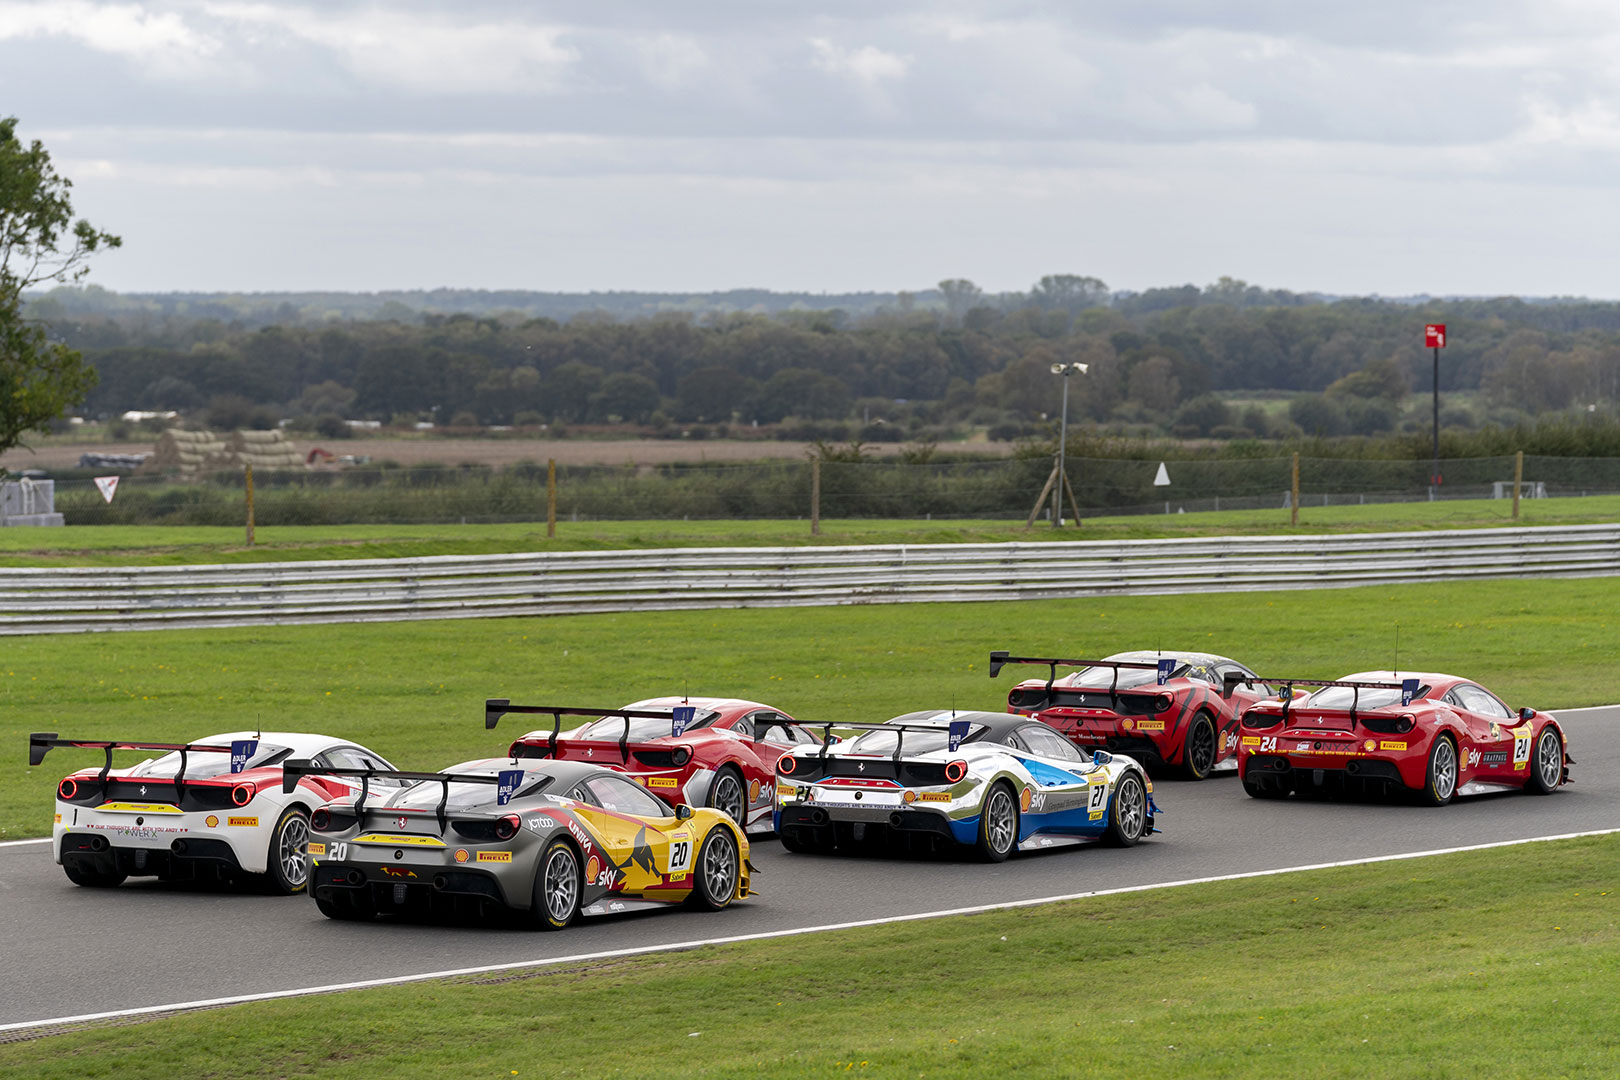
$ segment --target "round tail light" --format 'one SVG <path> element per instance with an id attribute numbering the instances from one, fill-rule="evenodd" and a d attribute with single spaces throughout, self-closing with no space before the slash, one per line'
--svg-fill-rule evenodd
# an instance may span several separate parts
<path id="1" fill-rule="evenodd" d="M 78 786 L 76 781 L 72 778 L 65 778 L 60 782 L 58 790 L 59 797 L 65 801 L 71 801 L 76 795 L 78 791 Z"/>
<path id="2" fill-rule="evenodd" d="M 1154 704 L 1156 713 L 1162 713 L 1169 710 L 1174 705 L 1174 700 L 1172 696 L 1168 694 L 1160 694 L 1156 696 Z"/>
<path id="3" fill-rule="evenodd" d="M 784 775 L 790 775 L 794 773 L 798 766 L 797 758 L 791 754 L 784 754 L 779 760 L 777 766 L 778 772 Z"/>
<path id="4" fill-rule="evenodd" d="M 324 832 L 329 830 L 331 823 L 331 813 L 324 807 L 316 809 L 311 815 L 310 828 L 314 831 Z"/>
<path id="5" fill-rule="evenodd" d="M 1412 715 L 1404 714 L 1398 718 L 1394 726 L 1397 733 L 1406 733 L 1411 731 L 1414 727 L 1415 719 Z"/>
<path id="6" fill-rule="evenodd" d="M 952 783 L 960 782 L 967 774 L 968 767 L 966 762 L 962 760 L 953 760 L 944 767 L 944 774 L 947 780 Z"/>
<path id="7" fill-rule="evenodd" d="M 255 794 L 255 786 L 249 782 L 234 786 L 231 792 L 232 802 L 239 807 L 244 806 L 252 800 Z"/>
<path id="8" fill-rule="evenodd" d="M 494 825 L 494 835 L 498 840 L 505 841 L 512 839 L 517 833 L 521 826 L 521 819 L 516 814 L 509 814 L 497 820 Z"/>
<path id="9" fill-rule="evenodd" d="M 676 766 L 684 766 L 687 762 L 691 760 L 692 755 L 690 749 L 684 746 L 675 748 L 671 754 L 671 761 Z"/>

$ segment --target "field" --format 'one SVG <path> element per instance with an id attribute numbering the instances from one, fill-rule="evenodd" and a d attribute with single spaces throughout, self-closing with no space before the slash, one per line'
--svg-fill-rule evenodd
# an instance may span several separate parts
<path id="1" fill-rule="evenodd" d="M 1299 526 L 1290 526 L 1286 510 L 1234 511 L 1091 518 L 1080 528 L 1023 527 L 1023 521 L 823 520 L 819 537 L 811 537 L 808 521 L 560 521 L 555 539 L 546 538 L 544 522 L 471 525 L 380 525 L 263 527 L 257 530 L 255 546 L 245 547 L 243 529 L 234 527 L 142 526 L 81 526 L 0 529 L 0 566 L 167 564 L 382 557 L 695 546 L 830 545 L 860 543 L 966 543 L 1091 541 L 1229 535 L 1306 534 L 1512 526 L 1509 500 L 1474 500 L 1301 508 Z M 1620 495 L 1522 501 L 1519 526 L 1539 526 L 1606 522 L 1620 519 Z"/>
<path id="2" fill-rule="evenodd" d="M 860 1076 L 949 1078 L 1015 1074 L 1074 1077 L 1599 1077 L 1620 1071 L 1620 1034 L 1613 1022 L 1613 989 L 1620 980 L 1620 837 L 1610 836 L 1095 898 L 1076 902 L 612 961 L 253 1004 L 0 1046 L 0 1075 L 36 1077 L 427 1077 Z"/>
<path id="3" fill-rule="evenodd" d="M 1075 655 L 1156 646 L 1209 649 L 1237 657 L 1269 676 L 1329 677 L 1392 663 L 1398 623 L 1401 666 L 1466 672 L 1504 696 L 1510 706 L 1573 707 L 1620 701 L 1620 668 L 1613 663 L 1620 607 L 1620 577 L 1582 580 L 1516 580 L 1341 590 L 1058 601 L 620 614 L 570 617 L 7 638 L 0 664 L 0 743 L 16 750 L 0 759 L 0 840 L 48 834 L 51 788 L 63 773 L 91 764 L 90 755 L 55 751 L 41 768 L 27 769 L 20 748 L 29 731 L 52 730 L 79 737 L 183 738 L 258 726 L 325 731 L 370 744 L 406 769 L 435 768 L 502 749 L 520 730 L 512 721 L 490 737 L 480 725 L 484 697 L 615 707 L 645 696 L 678 692 L 735 694 L 775 705 L 806 721 L 875 721 L 920 707 L 1002 708 L 1011 679 L 987 679 L 987 653 L 994 648 Z"/>

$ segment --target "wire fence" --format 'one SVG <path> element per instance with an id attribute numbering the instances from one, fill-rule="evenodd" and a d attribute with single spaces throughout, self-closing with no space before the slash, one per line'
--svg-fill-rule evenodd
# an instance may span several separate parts
<path id="1" fill-rule="evenodd" d="M 558 520 L 753 519 L 843 518 L 1021 520 L 1029 515 L 1053 467 L 1050 457 L 961 462 L 827 461 L 820 463 L 819 507 L 813 507 L 814 469 L 809 461 L 645 466 L 558 466 L 555 498 Z M 255 522 L 260 525 L 475 523 L 545 521 L 548 512 L 547 467 L 522 464 L 498 470 L 481 467 L 391 467 L 255 473 Z M 1291 497 L 1291 457 L 1166 462 L 1167 486 L 1155 485 L 1159 461 L 1074 458 L 1064 464 L 1083 516 L 1265 509 L 1287 512 Z M 1301 458 L 1299 484 L 1301 506 L 1512 497 L 1513 456 L 1442 460 L 1443 484 L 1429 484 L 1430 461 Z M 72 525 L 135 524 L 238 525 L 245 519 L 245 476 L 233 470 L 185 480 L 153 476 L 123 476 L 110 502 L 88 476 L 55 479 L 55 508 Z M 1563 497 L 1620 493 L 1620 458 L 1524 457 L 1523 496 Z"/>

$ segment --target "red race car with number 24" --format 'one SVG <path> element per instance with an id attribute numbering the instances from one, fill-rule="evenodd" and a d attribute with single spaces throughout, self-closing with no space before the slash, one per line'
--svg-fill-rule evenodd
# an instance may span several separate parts
<path id="1" fill-rule="evenodd" d="M 1341 680 L 1266 679 L 1281 686 L 1280 696 L 1245 709 L 1242 716 L 1239 770 L 1245 790 L 1255 798 L 1278 798 L 1299 791 L 1357 788 L 1404 788 L 1426 805 L 1443 806 L 1455 796 L 1515 789 L 1547 795 L 1569 781 L 1567 739 L 1554 716 L 1527 707 L 1515 712 L 1480 685 L 1450 674 L 1377 671 L 1347 675 Z M 1296 702 L 1294 686 L 1320 687 Z M 1241 680 L 1229 676 L 1225 686 L 1236 690 Z"/>
<path id="2" fill-rule="evenodd" d="M 1271 694 L 1269 688 L 1241 686 L 1223 697 L 1222 678 L 1235 674 L 1254 681 L 1254 672 L 1233 660 L 1208 653 L 1143 651 L 1120 653 L 1103 660 L 1027 658 L 992 651 L 989 672 L 993 679 L 1005 664 L 1036 664 L 1050 667 L 1049 679 L 1021 681 L 1008 695 L 1008 712 L 1034 717 L 1052 726 L 1084 750 L 1102 749 L 1134 757 L 1147 766 L 1171 766 L 1183 779 L 1202 780 L 1212 772 L 1236 769 L 1239 713 L 1249 705 Z M 1060 679 L 1055 676 L 1058 667 L 1077 667 L 1082 669 Z"/>

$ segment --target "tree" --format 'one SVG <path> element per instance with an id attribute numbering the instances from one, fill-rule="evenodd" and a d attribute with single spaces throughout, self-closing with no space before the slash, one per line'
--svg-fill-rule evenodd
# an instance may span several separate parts
<path id="1" fill-rule="evenodd" d="M 26 432 L 43 429 L 72 406 L 82 403 L 96 381 L 94 369 L 84 363 L 81 352 L 48 340 L 44 327 L 22 318 L 22 291 L 43 282 L 76 282 L 89 271 L 85 263 L 97 250 L 121 246 L 120 238 L 98 230 L 82 219 L 74 222 L 68 194 L 72 182 L 54 172 L 48 153 L 37 139 L 26 147 L 16 136 L 16 117 L 0 118 L 0 454 L 21 443 Z"/>

